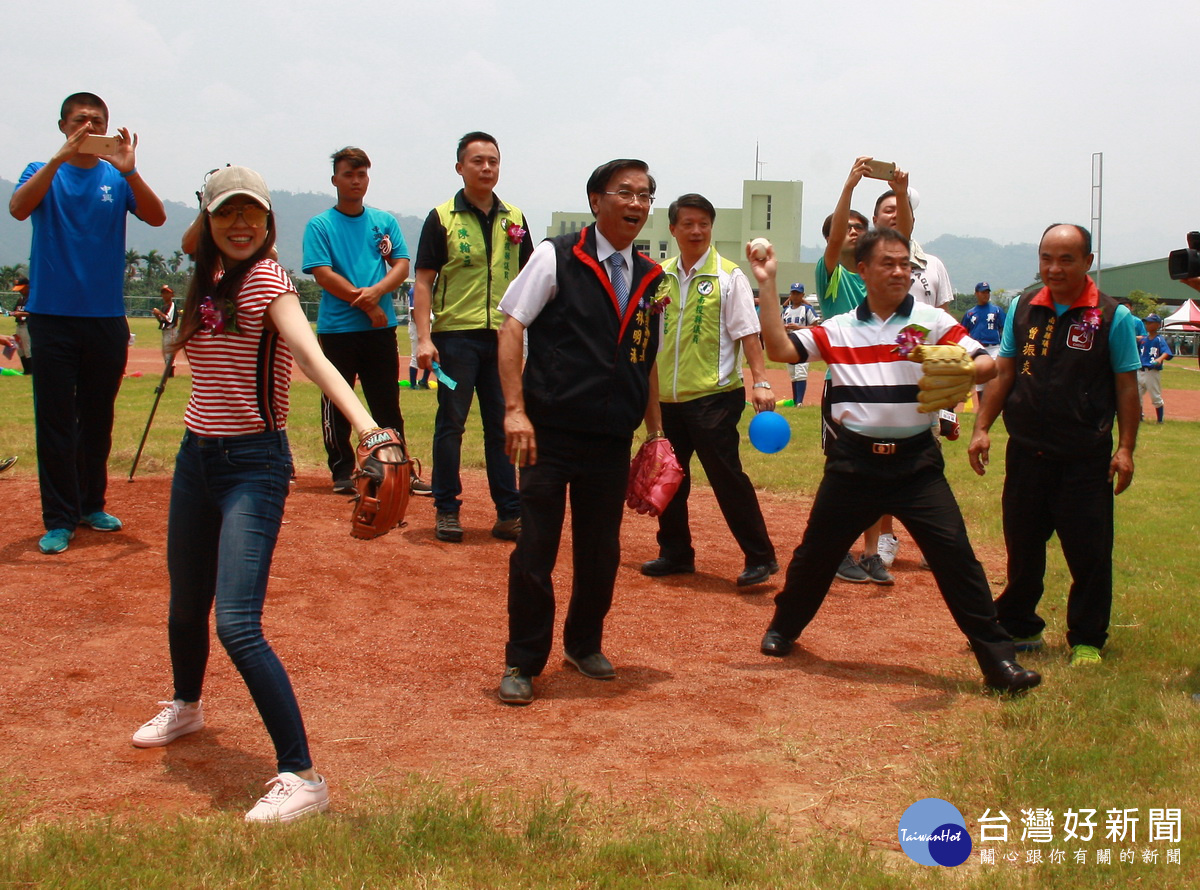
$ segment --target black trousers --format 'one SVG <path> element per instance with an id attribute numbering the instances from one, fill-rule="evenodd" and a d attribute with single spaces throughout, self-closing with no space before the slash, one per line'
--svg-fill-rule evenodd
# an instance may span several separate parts
<path id="1" fill-rule="evenodd" d="M 106 503 L 107 463 L 111 449 L 115 402 L 127 362 L 129 330 L 125 317 L 89 318 L 35 314 L 28 319 L 31 338 L 38 344 L 38 372 L 33 377 L 36 441 L 43 522 L 46 529 L 75 529 L 81 517 L 103 509 Z"/>
<path id="2" fill-rule="evenodd" d="M 620 533 L 630 461 L 631 437 L 614 438 L 538 428 L 536 432 L 538 451 L 537 464 L 520 469 L 521 534 L 510 558 L 508 597 L 509 637 L 506 647 L 506 663 L 531 677 L 542 673 L 552 646 L 555 606 L 552 576 L 559 549 L 568 493 L 571 507 L 573 576 L 572 588 L 563 634 L 564 650 L 581 659 L 601 650 L 604 620 L 610 608 L 620 555 Z"/>
<path id="3" fill-rule="evenodd" d="M 688 501 L 691 485 L 690 463 L 694 453 L 703 467 L 725 520 L 745 557 L 746 567 L 768 564 L 775 560 L 775 551 L 768 534 L 755 490 L 740 461 L 738 424 L 745 407 L 744 391 L 740 388 L 679 403 L 661 403 L 663 428 L 685 473 L 680 488 L 660 517 L 657 538 L 661 556 L 676 562 L 693 562 L 695 553 L 690 530 Z"/>
<path id="4" fill-rule="evenodd" d="M 1044 589 L 1047 544 L 1052 533 L 1057 532 L 1072 579 L 1067 604 L 1067 643 L 1072 646 L 1083 644 L 1101 647 L 1106 643 L 1112 604 L 1112 551 L 1114 542 L 1113 487 L 1107 476 L 1111 458 L 1106 452 L 1090 458 L 1060 460 L 1042 456 L 1010 440 L 1006 452 L 1006 473 L 1002 499 L 1004 532 L 1008 558 L 1007 587 L 996 602 L 1000 621 L 1017 638 L 1040 634 L 1046 622 L 1035 613 Z"/>
<path id="5" fill-rule="evenodd" d="M 323 352 L 352 388 L 357 378 L 361 382 L 363 394 L 372 417 L 381 428 L 394 428 L 404 439 L 404 426 L 399 400 L 399 362 L 395 328 L 381 328 L 365 331 L 319 335 L 318 339 Z M 323 394 L 321 400 L 322 434 L 333 481 L 348 480 L 355 467 L 355 450 L 351 442 L 350 425 L 343 413 Z"/>
<path id="6" fill-rule="evenodd" d="M 1002 660 L 1015 658 L 1011 636 L 999 623 L 984 571 L 973 552 L 961 513 L 945 478 L 943 457 L 931 434 L 922 434 L 929 444 L 908 455 L 830 455 L 802 539 L 788 567 L 784 586 L 775 599 L 775 613 L 770 627 L 790 639 L 797 637 L 812 621 L 827 594 L 838 566 L 857 537 L 886 513 L 902 520 L 929 564 L 941 594 L 955 622 L 967 638 L 980 664 L 985 670 Z"/>

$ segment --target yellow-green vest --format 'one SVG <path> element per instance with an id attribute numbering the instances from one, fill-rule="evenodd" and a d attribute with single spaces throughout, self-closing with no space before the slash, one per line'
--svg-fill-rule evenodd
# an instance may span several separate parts
<path id="1" fill-rule="evenodd" d="M 446 233 L 448 258 L 438 275 L 432 302 L 434 332 L 498 329 L 504 319 L 497 307 L 507 288 L 520 270 L 520 244 L 509 239 L 508 228 L 514 224 L 525 227 L 524 214 L 516 207 L 497 201 L 491 238 L 492 254 L 488 257 L 478 214 L 464 201 L 459 205 L 457 196 L 435 209 Z"/>
<path id="2" fill-rule="evenodd" d="M 734 344 L 736 355 L 733 372 L 727 385 L 720 386 L 720 350 L 722 326 L 721 272 L 727 280 L 738 265 L 719 256 L 715 248 L 711 248 L 704 264 L 692 276 L 681 313 L 679 303 L 678 256 L 661 263 L 665 273 L 660 291 L 670 298 L 663 311 L 663 333 L 658 354 L 659 396 L 661 402 L 683 402 L 714 393 L 742 388 L 740 344 Z"/>

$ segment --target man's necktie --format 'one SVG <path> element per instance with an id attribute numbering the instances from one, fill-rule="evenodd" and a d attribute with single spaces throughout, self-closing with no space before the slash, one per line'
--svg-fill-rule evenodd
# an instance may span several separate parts
<path id="1" fill-rule="evenodd" d="M 622 254 L 614 252 L 609 259 L 612 269 L 611 279 L 614 291 L 617 297 L 621 316 L 623 317 L 627 307 L 629 296 L 628 285 L 623 271 L 624 261 Z"/>

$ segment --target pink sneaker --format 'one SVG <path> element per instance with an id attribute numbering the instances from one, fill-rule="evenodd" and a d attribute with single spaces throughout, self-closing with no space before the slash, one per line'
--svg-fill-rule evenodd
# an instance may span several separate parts
<path id="1" fill-rule="evenodd" d="M 152 719 L 141 726 L 132 737 L 132 745 L 145 748 L 164 746 L 181 736 L 201 729 L 204 725 L 202 703 L 198 702 L 194 708 L 185 706 L 180 700 L 159 702 L 165 708 Z"/>
<path id="2" fill-rule="evenodd" d="M 266 784 L 271 788 L 245 816 L 245 822 L 270 823 L 286 823 L 326 810 L 329 804 L 328 786 L 324 778 L 320 776 L 318 783 L 311 783 L 290 772 L 283 772 Z"/>

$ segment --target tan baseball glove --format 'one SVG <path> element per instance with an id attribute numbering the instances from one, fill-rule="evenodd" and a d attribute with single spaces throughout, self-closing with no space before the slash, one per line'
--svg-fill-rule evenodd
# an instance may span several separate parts
<path id="1" fill-rule="evenodd" d="M 967 398 L 975 382 L 975 365 L 963 347 L 954 344 L 936 345 L 921 344 L 913 348 L 908 356 L 908 360 L 920 363 L 922 367 L 922 376 L 919 382 L 918 410 L 923 413 L 931 413 L 942 409 L 953 410 L 956 405 Z"/>

